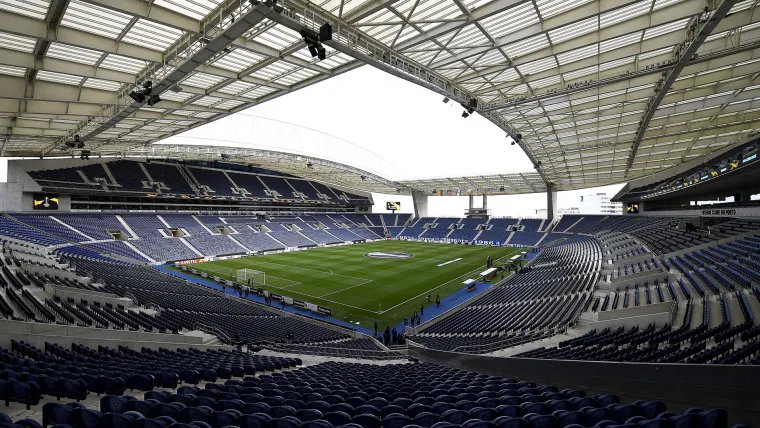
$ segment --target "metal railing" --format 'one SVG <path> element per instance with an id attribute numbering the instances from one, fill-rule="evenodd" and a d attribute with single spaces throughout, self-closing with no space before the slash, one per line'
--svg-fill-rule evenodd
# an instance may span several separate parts
<path id="1" fill-rule="evenodd" d="M 207 323 L 197 322 L 194 327 L 194 329 L 202 331 L 206 333 L 212 334 L 217 336 L 220 340 L 226 344 L 232 344 L 232 341 L 228 335 L 217 326 L 211 323 Z"/>

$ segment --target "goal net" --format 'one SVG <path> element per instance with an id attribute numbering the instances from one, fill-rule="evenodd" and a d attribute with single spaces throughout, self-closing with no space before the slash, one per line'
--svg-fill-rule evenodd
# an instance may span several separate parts
<path id="1" fill-rule="evenodd" d="M 265 272 L 251 269 L 240 269 L 236 271 L 237 283 L 243 285 L 248 285 L 250 279 L 250 287 L 261 287 L 266 285 L 266 276 Z"/>

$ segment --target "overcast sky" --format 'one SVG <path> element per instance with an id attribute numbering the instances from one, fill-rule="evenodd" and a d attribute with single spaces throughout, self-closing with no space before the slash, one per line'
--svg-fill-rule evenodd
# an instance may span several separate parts
<path id="1" fill-rule="evenodd" d="M 462 107 L 453 102 L 443 103 L 440 95 L 369 66 L 362 67 L 241 112 L 162 142 L 208 144 L 213 140 L 226 144 L 241 143 L 260 147 L 289 149 L 342 161 L 371 171 L 393 180 L 521 172 L 532 171 L 532 165 L 518 145 L 510 145 L 511 140 L 497 127 L 477 114 L 462 119 Z M 546 208 L 546 194 L 490 197 L 488 205 L 494 216 L 536 216 L 536 209 Z M 468 204 L 468 197 L 429 197 L 429 214 L 433 216 L 462 216 Z M 599 192 L 615 194 L 622 185 L 559 193 L 558 208 L 576 207 L 581 195 Z M 397 195 L 373 195 L 376 203 L 384 208 L 386 201 L 401 201 L 403 212 L 413 212 L 411 198 Z M 0 181 L 5 181 L 6 164 L 4 158 L 0 162 Z M 478 196 L 475 206 L 480 208 L 481 200 Z"/>
<path id="2" fill-rule="evenodd" d="M 512 146 L 502 130 L 477 114 L 462 119 L 462 107 L 453 102 L 443 103 L 442 96 L 369 66 L 365 66 L 246 110 L 241 117 L 220 120 L 203 128 L 186 133 L 187 137 L 215 138 L 236 141 L 249 141 L 256 146 L 275 146 L 273 132 L 266 132 L 266 141 L 254 141 L 245 131 L 267 122 L 256 118 L 269 118 L 321 131 L 338 138 L 331 144 L 312 143 L 292 134 L 298 131 L 283 125 L 279 137 L 282 144 L 313 153 L 322 151 L 328 157 L 373 170 L 391 179 L 404 179 L 523 172 L 532 171 L 532 164 L 517 144 Z M 488 204 L 495 216 L 536 216 L 535 210 L 546 207 L 546 194 L 490 197 Z M 468 197 L 429 197 L 429 214 L 433 216 L 462 216 L 468 204 Z M 580 191 L 562 192 L 558 195 L 558 208 L 577 206 L 581 195 L 599 192 L 615 194 L 622 185 Z M 375 202 L 384 208 L 386 200 L 401 201 L 403 212 L 413 212 L 411 198 L 397 195 L 374 195 Z M 372 153 L 362 153 L 350 145 L 358 146 Z M 475 205 L 480 208 L 481 200 L 478 196 Z"/>

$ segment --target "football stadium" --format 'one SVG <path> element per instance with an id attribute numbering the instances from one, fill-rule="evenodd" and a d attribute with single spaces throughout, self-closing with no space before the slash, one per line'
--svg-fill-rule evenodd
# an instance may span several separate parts
<path id="1" fill-rule="evenodd" d="M 753 0 L 0 0 L 0 428 L 760 428 L 760 2 Z"/>

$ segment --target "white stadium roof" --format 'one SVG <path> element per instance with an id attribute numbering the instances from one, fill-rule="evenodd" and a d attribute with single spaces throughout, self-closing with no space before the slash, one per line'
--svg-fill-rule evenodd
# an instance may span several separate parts
<path id="1" fill-rule="evenodd" d="M 655 173 L 740 141 L 760 126 L 760 11 L 755 0 L 322 0 L 316 3 L 294 0 L 261 3 L 247 0 L 0 0 L 0 131 L 3 156 L 56 156 L 79 152 L 65 146 L 79 134 L 93 154 L 143 155 L 154 151 L 155 142 L 368 63 L 466 105 L 476 99 L 477 111 L 511 136 L 522 135 L 519 144 L 537 168 L 537 172 L 392 183 L 379 177 L 351 182 L 357 188 L 376 191 L 400 187 L 427 191 L 446 188 L 495 193 L 521 193 L 544 190 L 549 182 L 561 191 L 611 184 Z M 332 40 L 324 41 L 328 56 L 321 61 L 311 56 L 299 31 L 317 31 L 327 21 L 333 26 Z M 151 106 L 128 97 L 130 91 L 147 80 L 153 81 L 153 94 L 160 94 L 161 101 Z"/>

